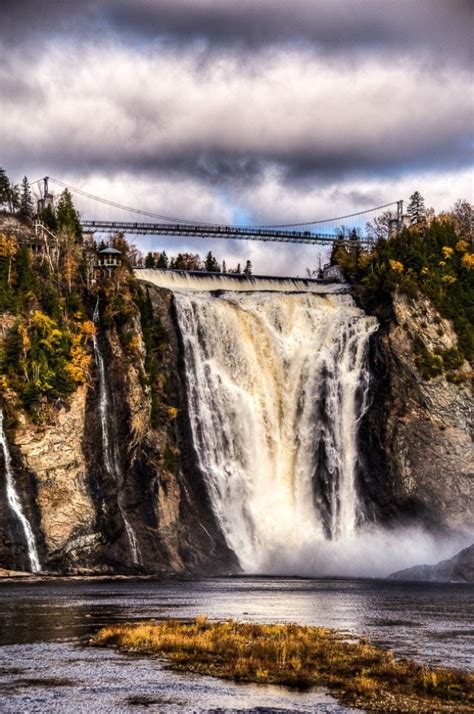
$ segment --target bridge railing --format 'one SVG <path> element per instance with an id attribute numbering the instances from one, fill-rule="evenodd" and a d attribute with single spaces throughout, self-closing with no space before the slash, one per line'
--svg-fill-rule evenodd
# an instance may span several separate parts
<path id="1" fill-rule="evenodd" d="M 81 225 L 84 231 L 104 233 L 119 232 L 146 235 L 161 235 L 244 240 L 255 240 L 269 242 L 288 242 L 312 244 L 330 244 L 341 239 L 340 235 L 305 231 L 250 228 L 238 228 L 231 226 L 197 225 L 165 223 L 107 221 L 85 220 L 81 219 Z M 372 242 L 367 239 L 361 239 L 357 241 L 361 245 L 368 245 Z M 352 242 L 344 240 L 344 242 L 349 244 Z"/>

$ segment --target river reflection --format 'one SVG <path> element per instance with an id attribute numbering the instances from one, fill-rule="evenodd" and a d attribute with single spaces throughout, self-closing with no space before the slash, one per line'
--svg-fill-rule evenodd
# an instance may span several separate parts
<path id="1" fill-rule="evenodd" d="M 233 618 L 261 622 L 289 621 L 333 627 L 368 636 L 377 643 L 424 662 L 473 669 L 473 588 L 466 585 L 403 584 L 384 581 L 283 579 L 273 578 L 232 578 L 192 581 L 157 582 L 148 580 L 94 581 L 47 580 L 34 583 L 0 582 L 0 683 L 2 687 L 1 711 L 134 711 L 146 705 L 148 711 L 299 711 L 348 712 L 329 697 L 313 692 L 300 694 L 276 687 L 242 686 L 202 677 L 171 673 L 157 660 L 129 657 L 113 652 L 86 648 L 86 639 L 100 627 L 110 623 L 144 618 L 189 617 L 204 614 L 213 619 Z"/>

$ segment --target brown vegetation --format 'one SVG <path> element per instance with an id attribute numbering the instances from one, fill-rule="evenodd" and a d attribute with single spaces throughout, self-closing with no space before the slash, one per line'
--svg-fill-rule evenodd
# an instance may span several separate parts
<path id="1" fill-rule="evenodd" d="M 392 652 L 376 647 L 363 639 L 348 638 L 347 634 L 321 628 L 286 624 L 265 625 L 240 623 L 235 621 L 211 622 L 202 617 L 190 622 L 171 620 L 160 622 L 154 621 L 112 626 L 101 629 L 91 640 L 92 645 L 118 647 L 127 651 L 147 653 L 166 657 L 174 669 L 184 670 L 246 682 L 270 683 L 303 688 L 314 686 L 328 687 L 342 702 L 377 712 L 457 712 L 474 712 L 474 675 L 440 668 L 432 669 L 408 660 L 395 659 Z"/>

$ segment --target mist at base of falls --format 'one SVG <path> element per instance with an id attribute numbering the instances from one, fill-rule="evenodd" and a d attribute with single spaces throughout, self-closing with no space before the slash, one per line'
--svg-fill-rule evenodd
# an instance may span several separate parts
<path id="1" fill-rule="evenodd" d="M 291 553 L 285 550 L 279 549 L 268 553 L 254 573 L 269 575 L 283 575 L 305 577 L 385 577 L 392 573 L 412 566 L 425 564 L 430 565 L 452 557 L 462 549 L 472 544 L 472 536 L 464 535 L 437 535 L 427 531 L 422 527 L 402 527 L 394 529 L 386 529 L 381 526 L 369 525 L 360 527 L 351 538 L 330 541 L 320 539 L 302 544 Z"/>

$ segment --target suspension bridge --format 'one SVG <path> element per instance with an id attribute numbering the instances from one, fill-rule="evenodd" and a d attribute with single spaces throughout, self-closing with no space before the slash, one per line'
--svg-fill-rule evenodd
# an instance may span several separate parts
<path id="1" fill-rule="evenodd" d="M 33 183 L 42 206 L 53 205 L 59 193 L 67 189 L 72 196 L 75 206 L 79 213 L 81 226 L 85 232 L 103 234 L 117 233 L 160 236 L 243 240 L 321 245 L 327 245 L 348 237 L 343 231 L 341 221 L 346 221 L 351 228 L 356 224 L 361 227 L 387 210 L 391 213 L 390 230 L 394 232 L 401 230 L 403 223 L 403 201 L 399 200 L 369 209 L 328 219 L 317 219 L 312 221 L 273 225 L 242 226 L 211 223 L 167 216 L 127 206 L 95 195 L 51 177 L 45 177 Z M 359 235 L 359 244 L 366 245 L 373 241 L 361 231 Z"/>

